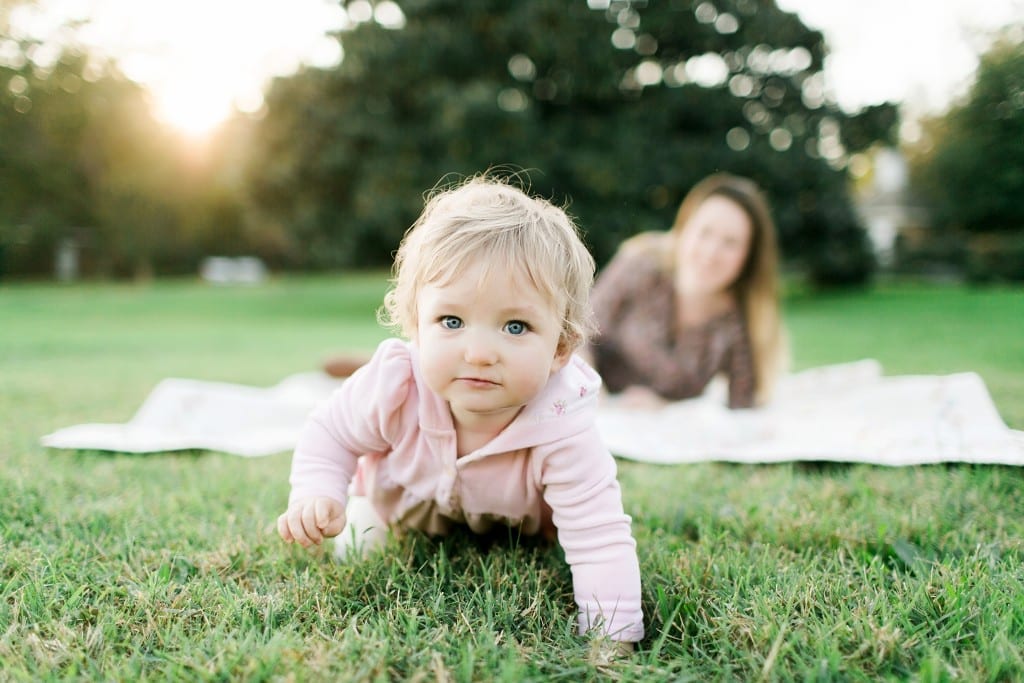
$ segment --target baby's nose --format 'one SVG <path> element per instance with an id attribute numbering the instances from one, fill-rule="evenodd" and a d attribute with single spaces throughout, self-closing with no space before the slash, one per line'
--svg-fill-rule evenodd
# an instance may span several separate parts
<path id="1" fill-rule="evenodd" d="M 487 339 L 487 335 L 480 333 L 470 333 L 467 337 L 464 353 L 464 357 L 467 362 L 476 365 L 485 365 L 494 364 L 497 360 L 497 354 L 494 345 Z"/>

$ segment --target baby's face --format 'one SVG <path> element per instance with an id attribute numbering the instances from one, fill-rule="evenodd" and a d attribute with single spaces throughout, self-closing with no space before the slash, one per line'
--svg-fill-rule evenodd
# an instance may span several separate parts
<path id="1" fill-rule="evenodd" d="M 566 364 L 571 353 L 559 349 L 562 321 L 553 304 L 524 278 L 500 269 L 492 269 L 487 278 L 481 278 L 482 267 L 475 266 L 449 283 L 424 285 L 419 291 L 416 342 L 423 376 L 429 387 L 448 401 L 457 425 L 482 421 L 510 422 L 522 407 L 541 391 L 551 376 Z"/>

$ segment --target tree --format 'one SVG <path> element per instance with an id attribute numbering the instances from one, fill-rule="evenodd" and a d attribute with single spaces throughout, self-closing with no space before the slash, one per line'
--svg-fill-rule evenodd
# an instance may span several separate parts
<path id="1" fill-rule="evenodd" d="M 97 63 L 88 55 L 67 48 L 49 63 L 37 63 L 28 55 L 41 53 L 36 42 L 8 40 L 8 46 L 18 43 L 20 54 L 0 63 L 0 211 L 0 273 L 25 275 L 51 272 L 55 245 L 68 238 L 87 243 L 92 270 L 105 274 L 147 275 L 155 271 L 194 271 L 197 246 L 209 242 L 209 234 L 240 234 L 237 201 L 217 175 L 225 174 L 216 164 L 202 164 L 151 115 L 142 88 L 118 74 L 110 65 Z"/>
<path id="2" fill-rule="evenodd" d="M 753 176 L 766 188 L 774 203 L 785 255 L 821 282 L 863 282 L 873 265 L 864 232 L 853 213 L 846 190 L 845 155 L 891 134 L 896 112 L 890 104 L 850 117 L 821 95 L 824 37 L 767 0 L 676 1 L 660 3 L 613 1 L 596 10 L 583 1 L 543 0 L 519 3 L 491 0 L 460 4 L 452 0 L 404 0 L 404 27 L 394 30 L 369 20 L 339 34 L 346 58 L 332 71 L 307 70 L 275 83 L 250 165 L 254 214 L 294 229 L 296 259 L 322 266 L 387 263 L 402 234 L 420 209 L 422 192 L 447 173 L 471 174 L 499 164 L 528 169 L 533 191 L 569 203 L 600 263 L 607 259 L 621 239 L 638 231 L 667 227 L 682 196 L 702 176 L 719 169 Z"/>
<path id="3" fill-rule="evenodd" d="M 0 185 L 5 189 L 0 194 L 0 248 L 4 249 L 9 262 L 16 253 L 22 270 L 36 270 L 51 258 L 53 245 L 75 226 L 93 224 L 88 185 L 71 153 L 82 136 L 86 120 L 84 108 L 88 95 L 78 96 L 83 86 L 87 91 L 93 86 L 81 78 L 81 61 L 67 55 L 44 70 L 38 69 L 24 56 L 0 66 L 0 114 Z"/>
<path id="4" fill-rule="evenodd" d="M 912 167 L 912 179 L 916 188 L 933 208 L 932 217 L 937 229 L 962 230 L 973 234 L 1024 232 L 1024 161 L 1024 25 L 1018 29 L 1007 31 L 981 59 L 975 80 L 964 101 L 950 109 L 945 115 L 928 122 L 925 129 L 929 134 L 916 151 Z"/>

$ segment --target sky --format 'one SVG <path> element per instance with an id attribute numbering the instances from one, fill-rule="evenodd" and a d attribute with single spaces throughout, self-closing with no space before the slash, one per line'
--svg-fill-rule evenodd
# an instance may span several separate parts
<path id="1" fill-rule="evenodd" d="M 88 46 L 116 58 L 128 76 L 150 88 L 156 115 L 186 133 L 202 135 L 229 115 L 233 108 L 255 112 L 262 105 L 262 91 L 272 76 L 292 73 L 301 63 L 329 66 L 343 58 L 343 47 L 325 33 L 370 18 L 394 28 L 401 25 L 401 13 L 390 0 L 376 2 L 376 15 L 367 0 L 348 2 L 348 13 L 332 0 L 37 0 L 44 13 L 23 13 L 15 24 L 35 35 L 56 31 L 58 17 L 91 18 L 81 37 Z M 797 12 L 806 25 L 822 30 L 831 51 L 826 63 L 826 87 L 847 111 L 887 101 L 903 102 L 904 118 L 943 111 L 955 97 L 965 91 L 991 32 L 1012 22 L 1024 22 L 1024 0 L 776 0 L 782 9 Z"/>
<path id="2" fill-rule="evenodd" d="M 1020 0 L 777 0 L 777 4 L 788 11 L 795 11 L 807 26 L 822 30 L 830 50 L 826 63 L 826 78 L 838 103 L 847 110 L 888 101 L 906 102 L 905 114 L 940 113 L 957 97 L 967 91 L 977 64 L 977 56 L 989 45 L 992 32 L 1010 24 L 1024 22 L 1024 2 Z"/>
<path id="3" fill-rule="evenodd" d="M 186 133 L 200 135 L 229 116 L 234 108 L 246 112 L 260 109 L 264 88 L 274 76 L 291 74 L 303 63 L 326 66 L 338 63 L 342 54 L 339 43 L 325 33 L 347 25 L 350 20 L 337 3 L 329 0 L 37 0 L 42 12 L 25 9 L 10 22 L 35 37 L 58 35 L 61 19 L 89 19 L 77 38 L 91 49 L 116 59 L 126 75 L 150 89 L 156 116 Z"/>

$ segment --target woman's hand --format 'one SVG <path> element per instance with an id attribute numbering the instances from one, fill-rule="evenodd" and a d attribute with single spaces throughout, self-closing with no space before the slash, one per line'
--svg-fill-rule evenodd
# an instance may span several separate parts
<path id="1" fill-rule="evenodd" d="M 667 401 L 651 389 L 647 387 L 639 385 L 633 385 L 628 387 L 617 396 L 616 405 L 624 409 L 633 410 L 653 410 L 658 409 L 666 405 Z"/>
<path id="2" fill-rule="evenodd" d="M 277 528 L 282 539 L 287 542 L 296 542 L 305 547 L 320 544 L 324 538 L 334 537 L 341 533 L 346 521 L 345 508 L 342 503 L 332 498 L 320 496 L 297 501 L 278 517 Z"/>

